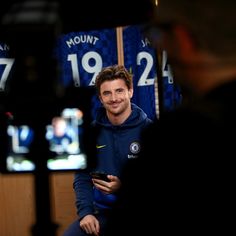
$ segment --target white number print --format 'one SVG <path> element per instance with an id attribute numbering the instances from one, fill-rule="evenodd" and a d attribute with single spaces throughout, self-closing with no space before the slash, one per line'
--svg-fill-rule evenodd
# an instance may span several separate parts
<path id="1" fill-rule="evenodd" d="M 103 63 L 102 62 L 102 58 L 99 53 L 98 53 L 94 51 L 91 51 L 84 54 L 81 60 L 81 65 L 83 69 L 87 72 L 91 74 L 93 74 L 91 81 L 89 82 L 89 86 L 93 86 L 95 84 L 95 80 L 98 73 L 101 71 Z M 75 86 L 78 87 L 80 86 L 80 81 L 79 68 L 78 55 L 76 54 L 69 54 L 67 60 L 71 62 L 72 75 Z M 95 62 L 93 66 L 92 67 L 89 63 L 90 60 L 94 60 Z"/>
<path id="2" fill-rule="evenodd" d="M 155 78 L 148 78 L 148 76 L 154 64 L 152 55 L 150 53 L 143 51 L 144 52 L 139 52 L 137 55 L 137 65 L 141 65 L 141 60 L 145 59 L 147 63 L 146 62 L 146 66 L 138 81 L 137 86 L 142 86 L 153 85 L 154 83 Z"/>
<path id="3" fill-rule="evenodd" d="M 167 64 L 167 55 L 166 51 L 163 51 L 162 58 L 162 75 L 163 77 L 167 77 L 168 78 L 168 82 L 169 84 L 173 84 L 173 74 L 171 68 L 169 64 Z"/>
<path id="4" fill-rule="evenodd" d="M 4 69 L 3 70 L 2 74 L 0 78 L 0 90 L 4 91 L 6 82 L 9 77 L 10 72 L 15 60 L 16 59 L 10 58 L 0 58 L 0 65 L 5 65 Z"/>
<path id="5" fill-rule="evenodd" d="M 94 86 L 96 77 L 101 70 L 103 65 L 103 61 L 101 55 L 95 51 L 91 51 L 84 54 L 81 60 L 81 63 L 82 69 L 91 74 L 93 74 L 91 81 L 89 82 L 89 86 Z M 141 65 L 141 60 L 146 60 L 146 66 L 143 72 L 138 80 L 137 86 L 144 86 L 153 85 L 154 83 L 155 78 L 148 78 L 148 76 L 154 65 L 154 61 L 152 56 L 150 53 L 143 51 L 144 52 L 139 52 L 137 55 L 137 65 Z M 69 54 L 67 60 L 71 62 L 72 75 L 75 87 L 79 87 L 80 85 L 79 64 L 78 59 L 78 55 L 76 54 Z M 95 62 L 93 66 L 91 66 L 89 62 L 90 60 L 94 60 Z"/>

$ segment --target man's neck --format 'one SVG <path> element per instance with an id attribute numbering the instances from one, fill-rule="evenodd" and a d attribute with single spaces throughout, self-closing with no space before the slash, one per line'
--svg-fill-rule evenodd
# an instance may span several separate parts
<path id="1" fill-rule="evenodd" d="M 204 68 L 204 69 L 196 71 L 192 71 L 192 80 L 193 78 L 192 88 L 199 96 L 204 95 L 217 87 L 221 85 L 229 82 L 233 80 L 236 80 L 236 67 L 233 67 L 216 65 L 215 67 Z M 188 72 L 191 73 L 191 71 Z"/>
<path id="2" fill-rule="evenodd" d="M 226 60 L 218 59 L 209 55 L 205 54 L 206 55 L 200 55 L 203 57 L 195 58 L 197 60 L 192 60 L 190 59 L 186 62 L 182 64 L 176 66 L 177 71 L 176 72 L 182 75 L 182 79 L 180 76 L 180 80 L 186 78 L 186 80 L 183 84 L 187 85 L 190 90 L 197 96 L 204 96 L 204 95 L 220 85 L 231 81 L 236 79 L 236 62 L 233 60 Z"/>

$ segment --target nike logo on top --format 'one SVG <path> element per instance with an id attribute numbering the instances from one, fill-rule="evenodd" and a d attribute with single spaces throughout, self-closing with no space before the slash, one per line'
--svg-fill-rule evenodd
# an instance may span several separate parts
<path id="1" fill-rule="evenodd" d="M 96 145 L 96 148 L 99 149 L 105 147 L 107 145 Z"/>

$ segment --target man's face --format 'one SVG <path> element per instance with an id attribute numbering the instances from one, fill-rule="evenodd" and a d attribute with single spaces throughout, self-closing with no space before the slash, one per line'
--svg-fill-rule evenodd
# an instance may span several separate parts
<path id="1" fill-rule="evenodd" d="M 100 100 L 107 111 L 107 112 L 112 114 L 115 115 L 119 115 L 124 112 L 128 109 L 130 109 L 130 100 L 132 97 L 133 93 L 133 89 L 129 90 L 124 81 L 125 80 L 120 79 L 116 79 L 112 81 L 105 81 L 105 82 L 101 84 L 100 90 L 100 94 L 99 96 Z"/>

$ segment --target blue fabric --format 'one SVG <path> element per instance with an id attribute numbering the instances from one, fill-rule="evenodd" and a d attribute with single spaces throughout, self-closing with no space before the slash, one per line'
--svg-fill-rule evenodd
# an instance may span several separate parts
<path id="1" fill-rule="evenodd" d="M 142 25 L 130 25 L 123 28 L 123 38 L 124 58 L 124 62 L 125 66 L 133 75 L 133 81 L 134 93 L 131 101 L 136 104 L 145 111 L 149 118 L 156 119 L 159 112 L 157 108 L 158 106 L 157 101 L 158 99 L 156 91 L 155 92 L 156 87 L 155 83 L 157 82 L 157 70 L 158 66 L 157 59 L 157 50 L 152 46 L 142 28 Z"/>
<path id="2" fill-rule="evenodd" d="M 63 234 L 62 236 L 87 236 L 86 232 L 80 227 L 80 223 L 79 220 L 76 220 L 69 226 Z M 97 219 L 99 220 L 100 226 L 100 235 L 104 234 L 103 233 L 108 220 L 109 214 L 109 212 L 99 212 L 95 214 Z"/>
<path id="3" fill-rule="evenodd" d="M 140 140 L 141 133 L 146 126 L 152 122 L 147 116 L 145 112 L 133 103 L 132 106 L 132 112 L 128 119 L 123 124 L 116 126 L 112 125 L 107 118 L 104 108 L 100 108 L 93 124 L 94 127 L 98 128 L 99 132 L 97 139 L 97 148 L 96 171 L 102 171 L 106 173 L 120 177 L 124 166 L 129 162 L 138 157 L 138 155 L 141 149 Z M 116 200 L 116 194 L 104 194 L 94 188 L 89 173 L 92 169 L 77 171 L 74 181 L 74 188 L 76 195 L 76 200 L 77 212 L 80 218 L 88 214 L 94 214 L 94 207 L 101 209 L 108 209 L 112 207 Z"/>

